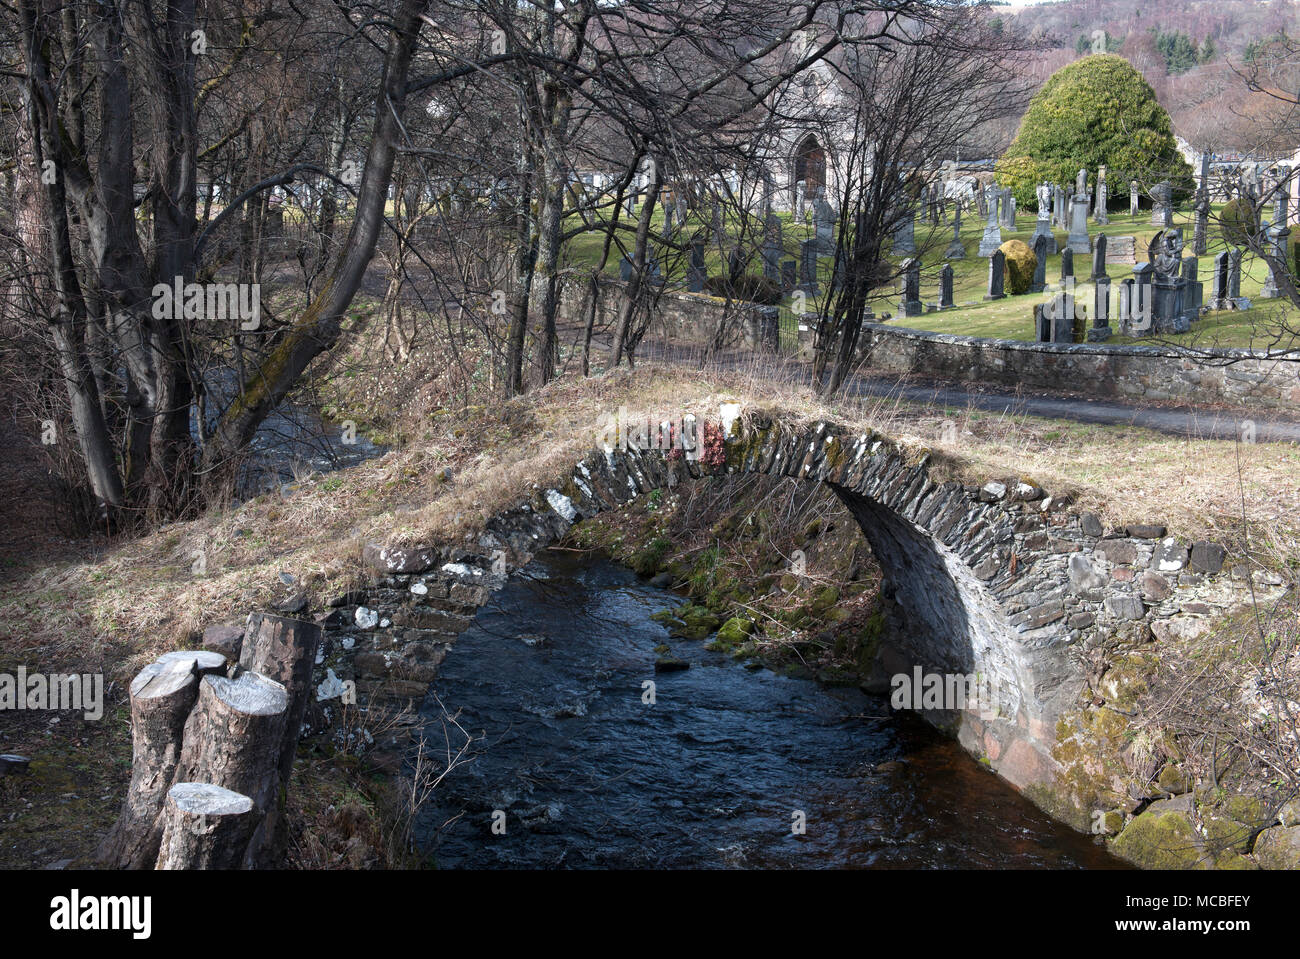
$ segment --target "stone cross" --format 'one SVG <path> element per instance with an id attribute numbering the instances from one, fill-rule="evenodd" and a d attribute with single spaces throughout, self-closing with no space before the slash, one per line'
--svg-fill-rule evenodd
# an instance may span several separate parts
<path id="1" fill-rule="evenodd" d="M 962 211 L 960 201 L 954 205 L 953 237 L 945 254 L 947 259 L 965 259 L 966 251 L 960 237 Z"/>

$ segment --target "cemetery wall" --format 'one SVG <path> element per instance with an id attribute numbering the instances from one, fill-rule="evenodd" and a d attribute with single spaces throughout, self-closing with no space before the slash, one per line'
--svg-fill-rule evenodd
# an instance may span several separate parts
<path id="1" fill-rule="evenodd" d="M 776 309 L 733 300 L 729 319 L 725 300 L 705 293 L 691 293 L 672 290 L 654 290 L 647 293 L 654 312 L 649 335 L 681 344 L 701 344 L 709 341 L 724 322 L 732 331 L 726 346 L 741 342 L 756 347 L 764 334 L 774 335 Z M 559 319 L 564 324 L 585 325 L 590 307 L 590 282 L 566 282 L 561 289 Z M 626 294 L 626 282 L 607 278 L 601 280 L 598 294 L 596 326 L 615 324 Z"/>
<path id="2" fill-rule="evenodd" d="M 1210 362 L 1196 361 L 1168 347 L 1037 343 L 952 335 L 867 323 L 863 327 L 862 350 L 872 371 L 912 374 L 959 381 L 977 381 L 1013 387 L 1054 390 L 1064 387 L 1092 396 L 1144 401 L 1273 408 L 1300 408 L 1300 358 L 1267 360 L 1249 357 L 1243 350 L 1207 350 Z"/>

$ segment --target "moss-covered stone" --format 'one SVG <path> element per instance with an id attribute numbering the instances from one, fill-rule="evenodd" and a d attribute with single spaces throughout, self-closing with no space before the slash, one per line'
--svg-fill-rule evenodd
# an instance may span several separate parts
<path id="1" fill-rule="evenodd" d="M 745 643 L 754 630 L 755 626 L 753 622 L 746 617 L 737 616 L 729 619 L 719 627 L 710 648 L 725 652 L 729 652 Z"/>
<path id="2" fill-rule="evenodd" d="M 1256 839 L 1253 850 L 1254 859 L 1261 868 L 1273 870 L 1293 870 L 1300 869 L 1300 827 L 1275 826 L 1264 830 Z"/>
<path id="3" fill-rule="evenodd" d="M 809 605 L 809 611 L 813 616 L 822 617 L 839 601 L 840 593 L 838 587 L 830 586 L 820 591 Z"/>
<path id="4" fill-rule="evenodd" d="M 1007 292 L 1013 295 L 1020 295 L 1029 292 L 1037 265 L 1037 256 L 1024 241 L 1013 239 L 1003 243 L 999 248 L 1005 256 L 1005 267 Z"/>
<path id="5" fill-rule="evenodd" d="M 1205 858 L 1196 833 L 1186 809 L 1191 804 L 1171 800 L 1153 803 L 1146 811 L 1134 818 L 1113 842 L 1111 848 L 1116 855 L 1145 868 L 1156 869 L 1192 869 Z"/>

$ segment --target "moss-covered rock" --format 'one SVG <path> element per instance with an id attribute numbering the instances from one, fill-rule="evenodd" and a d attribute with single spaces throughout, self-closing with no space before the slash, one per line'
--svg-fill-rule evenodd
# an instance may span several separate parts
<path id="1" fill-rule="evenodd" d="M 809 605 L 810 612 L 813 616 L 822 617 L 835 606 L 840 597 L 840 590 L 834 586 L 829 586 L 820 591 Z"/>
<path id="2" fill-rule="evenodd" d="M 1262 831 L 1256 839 L 1253 850 L 1254 860 L 1264 869 L 1280 869 L 1293 870 L 1300 869 L 1300 826 L 1274 826 Z"/>
<path id="3" fill-rule="evenodd" d="M 719 627 L 710 648 L 726 652 L 730 652 L 745 643 L 754 630 L 755 624 L 746 617 L 737 616 L 729 619 Z"/>
<path id="4" fill-rule="evenodd" d="M 1014 295 L 1028 293 L 1033 282 L 1033 278 L 1037 265 L 1037 257 L 1031 248 L 1021 240 L 1012 239 L 1003 243 L 999 248 L 1005 257 L 1005 268 L 1007 292 Z"/>
<path id="5" fill-rule="evenodd" d="M 1178 799 L 1154 802 L 1145 812 L 1134 818 L 1113 842 L 1111 848 L 1116 855 L 1145 868 L 1156 869 L 1193 869 L 1205 858 L 1189 814 L 1191 805 L 1190 796 Z"/>

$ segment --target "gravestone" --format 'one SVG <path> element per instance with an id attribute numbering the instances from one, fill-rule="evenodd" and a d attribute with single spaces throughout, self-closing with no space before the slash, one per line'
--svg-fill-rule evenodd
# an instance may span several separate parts
<path id="1" fill-rule="evenodd" d="M 1135 179 L 1130 180 L 1130 216 L 1137 216 L 1139 211 L 1139 182 Z"/>
<path id="2" fill-rule="evenodd" d="M 1131 276 L 1121 281 L 1118 288 L 1116 317 L 1121 333 L 1127 334 L 1132 313 L 1132 301 L 1134 285 L 1134 280 Z"/>
<path id="3" fill-rule="evenodd" d="M 901 309 L 904 317 L 912 317 L 920 315 L 925 311 L 919 297 L 920 275 L 920 261 L 914 258 L 909 258 L 903 265 L 903 284 Z"/>
<path id="4" fill-rule="evenodd" d="M 620 279 L 625 282 L 630 281 L 634 272 L 633 257 L 629 254 L 624 254 L 620 266 Z"/>
<path id="5" fill-rule="evenodd" d="M 674 204 L 669 203 L 664 206 L 664 215 L 662 235 L 665 239 L 672 235 L 674 228 L 674 220 L 676 208 Z"/>
<path id="6" fill-rule="evenodd" d="M 734 282 L 744 271 L 746 264 L 739 247 L 732 247 L 728 257 L 728 277 L 730 281 Z"/>
<path id="7" fill-rule="evenodd" d="M 1196 194 L 1194 205 L 1196 215 L 1193 240 L 1193 252 L 1197 255 L 1203 255 L 1207 252 L 1208 218 L 1210 207 L 1209 182 L 1210 154 L 1204 151 L 1201 156 L 1200 182 Z"/>
<path id="8" fill-rule="evenodd" d="M 1041 342 L 1058 343 L 1074 343 L 1074 329 L 1075 311 L 1073 289 L 1072 287 L 1058 292 L 1045 303 L 1038 305 L 1035 310 L 1035 320 L 1036 334 Z"/>
<path id="9" fill-rule="evenodd" d="M 1271 257 L 1285 265 L 1287 261 L 1288 241 L 1290 230 L 1279 223 L 1272 222 L 1264 231 L 1266 246 Z M 1266 277 L 1260 292 L 1261 299 L 1276 298 L 1282 296 L 1283 292 L 1277 281 L 1277 272 L 1267 257 L 1265 261 L 1267 272 Z"/>
<path id="10" fill-rule="evenodd" d="M 946 259 L 965 259 L 966 251 L 960 237 L 961 221 L 962 212 L 960 202 L 954 205 L 954 214 L 953 237 L 945 253 Z"/>
<path id="11" fill-rule="evenodd" d="M 1010 189 L 1002 190 L 1000 199 L 1002 215 L 1001 226 L 1008 231 L 1014 231 L 1016 222 L 1016 203 Z"/>
<path id="12" fill-rule="evenodd" d="M 1095 242 L 1093 250 L 1091 279 L 1095 281 L 1100 277 L 1106 276 L 1106 255 L 1107 239 L 1105 234 L 1099 234 Z"/>
<path id="13" fill-rule="evenodd" d="M 1213 268 L 1211 297 L 1207 305 L 1212 310 L 1219 310 L 1230 309 L 1232 305 L 1228 297 L 1229 252 L 1225 250 L 1213 257 Z"/>
<path id="14" fill-rule="evenodd" d="M 780 282 L 780 268 L 779 264 L 781 252 L 781 247 L 775 239 L 769 236 L 764 240 L 761 250 L 764 277 L 774 282 Z"/>
<path id="15" fill-rule="evenodd" d="M 1095 278 L 1094 283 L 1092 314 L 1092 326 L 1088 329 L 1086 338 L 1088 342 L 1102 342 L 1110 338 L 1112 330 L 1109 324 L 1111 279 L 1104 274 Z"/>
<path id="16" fill-rule="evenodd" d="M 1051 342 L 1052 333 L 1050 303 L 1045 304 L 1041 303 L 1034 306 L 1034 328 L 1037 342 L 1047 343 Z"/>
<path id="17" fill-rule="evenodd" d="M 1067 280 L 1073 280 L 1075 273 L 1074 274 L 1073 258 L 1074 252 L 1072 248 L 1068 247 L 1062 251 L 1060 259 L 1060 281 L 1061 285 L 1065 284 Z"/>
<path id="18" fill-rule="evenodd" d="M 986 195 L 988 214 L 988 219 L 978 251 L 980 257 L 989 257 L 1001 246 L 1002 240 L 998 214 L 999 198 L 996 188 L 990 187 Z"/>
<path id="19" fill-rule="evenodd" d="M 689 292 L 703 292 L 706 277 L 705 256 L 705 245 L 703 241 L 697 240 L 690 245 L 690 259 L 687 271 L 687 287 Z"/>
<path id="20" fill-rule="evenodd" d="M 1275 188 L 1274 214 L 1272 224 L 1266 232 L 1267 241 L 1272 258 L 1283 264 L 1284 269 L 1288 267 L 1289 238 L 1291 232 L 1287 224 L 1289 217 L 1289 181 L 1291 172 L 1289 167 L 1283 165 L 1278 168 L 1279 183 Z M 1270 264 L 1264 286 L 1261 290 L 1261 298 L 1279 297 L 1284 293 L 1278 283 L 1276 273 Z"/>
<path id="21" fill-rule="evenodd" d="M 1151 262 L 1135 264 L 1129 303 L 1129 316 L 1127 328 L 1122 331 L 1126 335 L 1137 337 L 1150 336 L 1154 331 L 1154 323 L 1152 297 L 1153 279 L 1153 267 Z"/>
<path id="22" fill-rule="evenodd" d="M 1076 196 L 1081 194 L 1086 196 L 1088 193 L 1088 177 L 1086 169 L 1081 168 L 1076 177 L 1075 192 Z"/>
<path id="23" fill-rule="evenodd" d="M 1241 296 L 1240 288 L 1241 284 L 1242 262 L 1243 251 L 1239 248 L 1233 248 L 1229 253 L 1228 297 L 1234 309 L 1250 309 L 1250 299 Z"/>
<path id="24" fill-rule="evenodd" d="M 1157 233 L 1151 244 L 1148 254 L 1153 273 L 1151 306 L 1153 327 L 1156 333 L 1174 334 L 1186 332 L 1190 327 L 1187 284 L 1181 273 L 1183 244 L 1181 228 L 1170 228 Z"/>
<path id="25" fill-rule="evenodd" d="M 783 292 L 792 292 L 796 287 L 797 262 L 791 259 L 781 261 L 781 282 Z"/>
<path id="26" fill-rule="evenodd" d="M 1169 181 L 1162 181 L 1155 186 L 1152 191 L 1153 205 L 1151 224 L 1166 229 L 1172 227 L 1172 189 Z"/>
<path id="27" fill-rule="evenodd" d="M 1058 229 L 1068 230 L 1070 225 L 1068 195 L 1064 187 L 1057 185 L 1054 189 L 1054 207 L 1055 224 Z"/>
<path id="28" fill-rule="evenodd" d="M 1046 240 L 1045 248 L 1048 256 L 1056 253 L 1056 242 L 1052 228 L 1051 215 L 1051 188 L 1046 184 L 1040 184 L 1037 190 L 1038 208 L 1034 234 L 1031 238 L 1030 245 L 1036 250 L 1039 238 Z"/>
<path id="29" fill-rule="evenodd" d="M 835 248 L 834 237 L 834 226 L 835 216 L 833 208 L 819 195 L 813 202 L 814 228 L 814 238 L 816 251 L 820 255 L 829 255 L 833 253 Z"/>
<path id="30" fill-rule="evenodd" d="M 945 310 L 954 308 L 953 293 L 953 270 L 950 264 L 945 263 L 940 275 L 940 289 L 939 310 Z"/>
<path id="31" fill-rule="evenodd" d="M 976 188 L 975 193 L 977 210 L 980 217 L 987 217 L 988 209 L 988 198 L 986 190 Z"/>
<path id="32" fill-rule="evenodd" d="M 989 260 L 988 292 L 984 297 L 985 301 L 997 300 L 1005 297 L 1004 287 L 1005 277 L 1005 254 L 999 249 L 995 249 Z"/>
<path id="33" fill-rule="evenodd" d="M 815 239 L 800 241 L 800 282 L 799 289 L 808 294 L 815 296 L 819 293 L 817 274 L 817 248 Z"/>
<path id="34" fill-rule="evenodd" d="M 914 214 L 909 211 L 904 214 L 896 226 L 893 235 L 892 250 L 894 254 L 909 254 L 917 252 L 914 240 Z"/>
<path id="35" fill-rule="evenodd" d="M 1090 244 L 1087 230 L 1088 198 L 1085 193 L 1076 193 L 1072 200 L 1071 221 L 1067 244 L 1070 249 L 1077 253 L 1087 254 L 1090 249 Z"/>
<path id="36" fill-rule="evenodd" d="M 1200 314 L 1203 298 L 1203 285 L 1198 278 L 1199 268 L 1198 259 L 1194 256 L 1183 257 L 1181 268 L 1181 277 L 1186 282 L 1185 310 L 1191 320 L 1195 320 Z"/>
<path id="37" fill-rule="evenodd" d="M 722 237 L 724 228 L 723 214 L 721 204 L 715 201 L 712 208 L 712 224 L 711 224 L 713 239 L 716 241 Z"/>
<path id="38" fill-rule="evenodd" d="M 1095 222 L 1102 225 L 1109 224 L 1107 208 L 1108 200 L 1108 187 L 1106 179 L 1106 167 L 1103 165 L 1098 168 L 1093 216 Z"/>
<path id="39" fill-rule="evenodd" d="M 803 221 L 805 214 L 805 204 L 806 198 L 805 194 L 806 188 L 806 183 L 803 179 L 796 182 L 796 190 L 795 215 L 798 220 Z"/>
<path id="40" fill-rule="evenodd" d="M 1034 252 L 1036 260 L 1033 279 L 1028 292 L 1035 293 L 1040 293 L 1044 291 L 1046 286 L 1045 278 L 1046 274 L 1046 265 L 1048 256 L 1047 247 L 1047 240 L 1046 236 L 1038 235 L 1034 243 Z"/>

